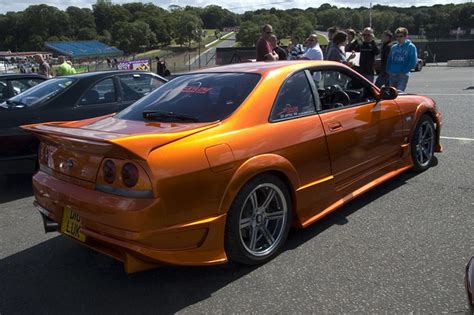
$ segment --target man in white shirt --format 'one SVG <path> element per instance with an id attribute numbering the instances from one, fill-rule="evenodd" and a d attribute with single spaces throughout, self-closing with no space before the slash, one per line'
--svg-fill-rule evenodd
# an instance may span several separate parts
<path id="1" fill-rule="evenodd" d="M 312 34 L 307 38 L 306 43 L 307 47 L 305 53 L 298 59 L 313 60 L 323 60 L 323 54 L 318 42 L 318 39 L 316 34 Z"/>

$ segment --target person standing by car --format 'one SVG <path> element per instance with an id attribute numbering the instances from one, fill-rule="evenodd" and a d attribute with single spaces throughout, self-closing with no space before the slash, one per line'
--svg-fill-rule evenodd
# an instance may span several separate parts
<path id="1" fill-rule="evenodd" d="M 380 72 L 377 78 L 375 83 L 378 88 L 379 86 L 379 88 L 383 86 L 388 85 L 389 81 L 389 75 L 386 68 L 387 66 L 387 61 L 392 45 L 391 41 L 392 43 L 393 33 L 389 30 L 385 30 L 382 34 L 381 41 L 382 39 L 381 53 L 381 57 Z"/>
<path id="2" fill-rule="evenodd" d="M 405 27 L 399 27 L 395 32 L 397 43 L 391 47 L 390 53 L 387 60 L 387 71 L 390 77 L 390 85 L 401 91 L 405 91 L 408 81 L 411 68 L 412 69 L 417 65 L 417 51 L 415 45 L 411 41 L 407 39 L 408 31 Z"/>
<path id="3" fill-rule="evenodd" d="M 375 58 L 380 52 L 375 42 L 375 39 L 373 29 L 367 26 L 362 32 L 362 36 L 363 40 L 359 47 L 360 55 L 360 59 L 359 66 L 357 70 L 361 74 L 368 80 L 372 82 L 374 81 L 374 66 Z"/>
<path id="4" fill-rule="evenodd" d="M 289 59 L 292 60 L 297 60 L 300 56 L 304 54 L 305 50 L 303 46 L 300 42 L 300 38 L 298 35 L 294 35 L 293 37 L 292 35 L 292 41 L 291 48 L 289 54 Z"/>
<path id="5" fill-rule="evenodd" d="M 45 61 L 44 60 L 42 55 L 39 54 L 33 55 L 36 62 L 39 66 L 37 73 L 49 78 L 51 77 L 50 68 L 49 64 Z"/>
<path id="6" fill-rule="evenodd" d="M 59 67 L 57 68 L 56 75 L 59 76 L 74 74 L 76 73 L 76 70 L 67 62 L 65 57 L 63 56 L 59 56 L 58 59 Z"/>
<path id="7" fill-rule="evenodd" d="M 325 53 L 325 57 L 328 55 L 329 51 L 330 50 L 333 43 L 333 38 L 334 36 L 339 30 L 337 26 L 333 26 L 327 29 L 328 44 L 324 52 Z"/>
<path id="8" fill-rule="evenodd" d="M 307 48 L 305 52 L 299 59 L 312 60 L 323 60 L 323 53 L 318 42 L 318 39 L 316 34 L 312 34 L 310 35 L 309 35 L 306 41 L 306 44 Z"/>
<path id="9" fill-rule="evenodd" d="M 278 60 L 278 55 L 274 52 L 272 47 L 269 41 L 269 39 L 273 32 L 273 29 L 271 25 L 267 24 L 265 24 L 262 28 L 262 33 L 256 44 L 256 52 L 257 56 L 256 60 L 259 61 L 273 61 Z"/>
<path id="10" fill-rule="evenodd" d="M 359 41 L 356 35 L 356 31 L 353 29 L 347 29 L 348 43 L 345 47 L 345 52 L 359 51 Z"/>
<path id="11" fill-rule="evenodd" d="M 283 60 L 287 60 L 288 56 L 286 50 L 281 47 L 278 45 L 278 41 L 276 35 L 272 34 L 269 39 L 271 46 L 272 44 L 273 52 L 275 52 L 278 56 L 278 60 L 285 61 Z"/>
<path id="12" fill-rule="evenodd" d="M 351 54 L 347 59 L 344 50 L 343 49 L 347 42 L 347 35 L 346 33 L 342 31 L 338 31 L 334 36 L 330 45 L 330 49 L 328 51 L 326 60 L 333 61 L 337 61 L 348 65 L 351 59 L 355 58 L 355 53 Z"/>

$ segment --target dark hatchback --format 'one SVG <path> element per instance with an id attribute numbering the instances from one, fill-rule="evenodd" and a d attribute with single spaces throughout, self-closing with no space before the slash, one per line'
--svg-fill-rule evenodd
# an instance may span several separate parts
<path id="1" fill-rule="evenodd" d="M 0 74 L 0 103 L 25 91 L 29 89 L 48 79 L 38 74 Z"/>
<path id="2" fill-rule="evenodd" d="M 106 71 L 58 77 L 44 82 L 0 104 L 0 175 L 24 173 L 31 173 L 35 171 L 38 141 L 30 133 L 18 127 L 22 125 L 53 121 L 64 121 L 77 120 L 100 116 L 120 111 L 166 82 L 167 80 L 150 72 L 140 71 Z"/>

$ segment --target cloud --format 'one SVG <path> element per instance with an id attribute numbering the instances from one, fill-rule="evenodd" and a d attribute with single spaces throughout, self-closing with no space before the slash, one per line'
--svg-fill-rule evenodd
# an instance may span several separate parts
<path id="1" fill-rule="evenodd" d="M 150 1 L 146 0 L 143 2 L 152 2 L 164 8 L 168 8 L 169 5 L 173 4 L 183 6 L 187 5 L 204 7 L 205 5 L 215 4 L 239 13 L 250 10 L 255 10 L 263 8 L 269 8 L 273 7 L 282 9 L 295 8 L 319 7 L 322 3 L 330 3 L 339 7 L 352 7 L 369 6 L 370 0 L 356 0 L 350 1 L 346 0 L 320 1 L 294 0 L 241 0 L 221 2 L 210 0 L 166 0 L 162 1 L 152 0 Z M 20 11 L 26 9 L 29 5 L 40 4 L 46 4 L 57 7 L 63 10 L 70 6 L 87 7 L 91 9 L 96 0 L 18 0 L 14 1 L 6 0 L 0 0 L 0 13 L 4 13 L 10 11 Z M 447 0 L 398 0 L 395 5 L 404 7 L 440 4 L 446 4 Z M 381 1 L 372 1 L 373 5 L 377 4 L 386 5 L 394 5 L 393 0 L 383 0 Z M 122 3 L 133 2 L 133 0 L 113 0 L 113 3 L 122 4 Z M 454 0 L 450 3 L 462 3 L 467 1 L 459 0 Z"/>

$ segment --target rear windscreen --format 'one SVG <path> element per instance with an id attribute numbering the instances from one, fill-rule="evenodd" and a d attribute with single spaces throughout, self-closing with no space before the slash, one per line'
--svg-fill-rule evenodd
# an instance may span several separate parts
<path id="1" fill-rule="evenodd" d="M 233 113 L 241 104 L 255 87 L 260 79 L 260 74 L 238 73 L 204 73 L 200 74 L 191 74 L 178 77 L 160 87 L 121 112 L 116 117 L 121 119 L 136 120 L 146 120 L 143 115 L 143 112 L 156 111 L 168 113 L 173 113 L 165 121 L 175 120 L 179 122 L 179 116 L 185 116 L 192 117 L 195 121 L 206 122 L 221 120 Z M 151 118 L 159 121 L 163 116 Z"/>

